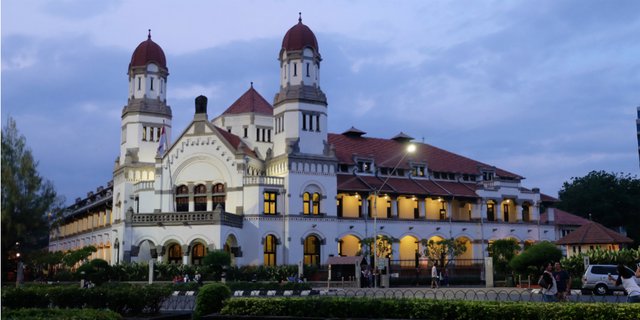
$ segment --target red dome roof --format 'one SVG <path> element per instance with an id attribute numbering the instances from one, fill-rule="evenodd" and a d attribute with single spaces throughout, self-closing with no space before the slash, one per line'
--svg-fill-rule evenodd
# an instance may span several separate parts
<path id="1" fill-rule="evenodd" d="M 284 37 L 282 44 L 282 48 L 289 51 L 301 50 L 306 47 L 311 47 L 317 52 L 319 52 L 319 47 L 315 36 L 311 29 L 302 23 L 302 19 L 299 17 L 298 23 L 288 30 Z"/>
<path id="2" fill-rule="evenodd" d="M 135 50 L 132 55 L 131 61 L 129 67 L 146 66 L 148 63 L 153 62 L 166 69 L 166 60 L 165 55 L 161 47 L 157 44 L 151 40 L 151 36 L 149 31 L 148 39 L 140 43 Z"/>

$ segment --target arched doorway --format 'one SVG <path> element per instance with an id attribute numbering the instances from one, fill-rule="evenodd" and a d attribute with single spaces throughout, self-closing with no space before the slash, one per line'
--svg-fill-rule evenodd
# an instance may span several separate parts
<path id="1" fill-rule="evenodd" d="M 304 265 L 314 265 L 318 266 L 320 263 L 320 240 L 317 236 L 313 235 L 308 235 L 304 240 L 303 255 L 304 253 Z"/>
<path id="2" fill-rule="evenodd" d="M 195 243 L 192 245 L 191 252 L 191 264 L 196 265 L 202 265 L 204 257 L 205 257 L 206 253 L 206 248 L 204 244 L 200 243 Z"/>
<path id="3" fill-rule="evenodd" d="M 353 235 L 346 235 L 340 239 L 338 243 L 338 254 L 341 256 L 353 256 L 362 255 L 361 248 L 360 239 Z"/>
<path id="4" fill-rule="evenodd" d="M 415 254 L 420 254 L 419 249 L 419 242 L 417 238 L 410 235 L 408 235 L 400 239 L 399 252 L 399 257 L 401 266 L 406 267 L 415 267 L 417 255 Z"/>
<path id="5" fill-rule="evenodd" d="M 277 238 L 272 234 L 268 234 L 264 239 L 263 247 L 264 265 L 267 266 L 275 266 L 277 263 Z"/>
<path id="6" fill-rule="evenodd" d="M 168 251 L 167 258 L 168 263 L 173 264 L 182 264 L 182 250 L 181 245 L 177 244 L 178 243 L 174 243 L 169 245 Z"/>
<path id="7" fill-rule="evenodd" d="M 240 249 L 238 245 L 237 239 L 234 234 L 229 234 L 225 242 L 224 246 L 224 250 L 229 253 L 231 260 L 231 265 L 234 266 L 236 265 L 236 257 L 239 253 L 239 249 Z"/>
<path id="8" fill-rule="evenodd" d="M 465 248 L 466 248 L 464 252 L 456 257 L 455 258 L 456 260 L 460 259 L 462 260 L 466 260 L 473 259 L 473 248 L 471 240 L 469 238 L 462 236 L 463 237 L 459 237 L 455 240 L 460 243 L 464 244 Z"/>

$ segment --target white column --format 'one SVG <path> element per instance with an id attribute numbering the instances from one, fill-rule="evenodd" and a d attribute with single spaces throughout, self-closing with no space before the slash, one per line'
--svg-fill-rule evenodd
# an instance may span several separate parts
<path id="1" fill-rule="evenodd" d="M 188 265 L 189 259 L 189 246 L 187 245 L 182 245 L 183 257 L 183 265 Z"/>

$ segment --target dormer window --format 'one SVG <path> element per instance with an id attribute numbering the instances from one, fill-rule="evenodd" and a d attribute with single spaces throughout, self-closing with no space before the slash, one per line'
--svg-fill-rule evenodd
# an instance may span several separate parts
<path id="1" fill-rule="evenodd" d="M 423 165 L 414 165 L 412 168 L 412 175 L 415 177 L 425 177 L 425 171 L 426 173 L 425 166 Z"/>
<path id="2" fill-rule="evenodd" d="M 359 160 L 358 162 L 357 160 L 358 171 L 362 173 L 371 173 L 372 171 L 372 161 L 368 160 Z"/>
<path id="3" fill-rule="evenodd" d="M 488 171 L 483 171 L 482 173 L 483 177 L 483 181 L 493 181 L 494 179 L 494 172 Z"/>

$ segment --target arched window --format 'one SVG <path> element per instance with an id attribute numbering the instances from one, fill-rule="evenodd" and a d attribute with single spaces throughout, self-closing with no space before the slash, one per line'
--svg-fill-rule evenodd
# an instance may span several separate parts
<path id="1" fill-rule="evenodd" d="M 311 235 L 304 239 L 304 264 L 309 265 L 316 265 L 316 266 L 320 264 L 320 241 L 317 236 Z"/>
<path id="2" fill-rule="evenodd" d="M 320 213 L 320 195 L 319 193 L 315 193 L 311 194 L 309 192 L 305 192 L 303 195 L 303 214 L 308 215 L 310 214 L 317 215 Z"/>
<path id="3" fill-rule="evenodd" d="M 187 186 L 185 185 L 181 185 L 176 188 L 176 211 L 181 212 L 187 212 L 189 209 L 189 191 Z"/>
<path id="4" fill-rule="evenodd" d="M 182 255 L 181 246 L 178 244 L 173 244 L 169 247 L 168 254 L 168 259 L 169 263 L 174 264 L 182 264 Z"/>
<path id="5" fill-rule="evenodd" d="M 213 195 L 212 196 L 212 207 L 214 211 L 216 209 L 219 204 L 223 210 L 221 211 L 225 211 L 225 201 L 226 199 L 225 188 L 224 184 L 220 183 L 213 185 L 212 191 Z"/>
<path id="6" fill-rule="evenodd" d="M 264 265 L 267 266 L 275 266 L 276 264 L 276 255 L 277 239 L 274 235 L 270 234 L 269 233 L 264 240 Z"/>
<path id="7" fill-rule="evenodd" d="M 203 184 L 198 184 L 194 189 L 194 211 L 206 211 L 207 207 L 207 199 L 206 192 L 207 194 L 206 186 Z"/>
<path id="8" fill-rule="evenodd" d="M 195 265 L 201 265 L 206 252 L 205 247 L 203 244 L 199 243 L 193 245 L 191 252 L 192 264 Z"/>
<path id="9" fill-rule="evenodd" d="M 312 212 L 315 216 L 316 215 L 320 213 L 320 194 L 318 193 L 314 193 L 312 199 Z"/>

